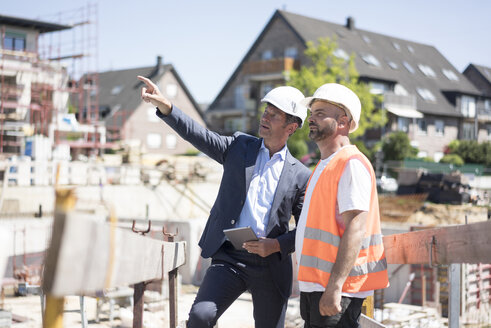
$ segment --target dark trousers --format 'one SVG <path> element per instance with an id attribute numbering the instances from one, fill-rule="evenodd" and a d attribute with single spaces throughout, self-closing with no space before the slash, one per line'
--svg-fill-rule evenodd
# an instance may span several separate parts
<path id="1" fill-rule="evenodd" d="M 268 265 L 267 260 L 257 255 L 235 250 L 231 244 L 227 243 L 213 256 L 212 262 L 206 273 L 190 312 L 187 327 L 192 328 L 213 327 L 219 318 L 225 311 L 243 292 L 247 291 L 251 293 L 253 305 L 253 314 L 256 328 L 265 328 L 284 327 L 285 314 L 288 300 L 282 297 L 273 281 Z"/>
<path id="2" fill-rule="evenodd" d="M 301 292 L 300 299 L 300 308 L 301 316 L 305 323 L 304 328 L 325 328 L 329 327 L 344 328 L 359 328 L 359 319 L 361 314 L 361 310 L 364 299 L 358 298 L 342 297 L 341 304 L 342 309 L 341 312 L 333 316 L 324 316 L 320 314 L 319 307 L 319 302 L 323 292 Z"/>

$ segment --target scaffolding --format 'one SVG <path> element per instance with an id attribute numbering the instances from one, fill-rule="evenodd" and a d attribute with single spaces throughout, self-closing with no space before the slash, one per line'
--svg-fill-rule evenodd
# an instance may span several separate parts
<path id="1" fill-rule="evenodd" d="M 69 11 L 61 12 L 38 21 L 5 16 L 0 16 L 1 37 L 0 68 L 1 97 L 0 114 L 0 155 L 29 155 L 28 139 L 32 136 L 43 136 L 50 141 L 50 146 L 53 150 L 62 145 L 73 153 L 95 154 L 105 145 L 105 126 L 100 123 L 98 109 L 98 13 L 97 4 L 89 3 L 85 6 Z M 19 32 L 24 32 L 23 40 Z"/>

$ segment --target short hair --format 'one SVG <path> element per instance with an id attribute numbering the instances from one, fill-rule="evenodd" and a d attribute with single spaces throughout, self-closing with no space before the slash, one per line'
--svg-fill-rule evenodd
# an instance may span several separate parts
<path id="1" fill-rule="evenodd" d="M 285 113 L 286 115 L 285 124 L 297 123 L 299 129 L 302 125 L 302 121 L 299 117 L 286 113 Z"/>

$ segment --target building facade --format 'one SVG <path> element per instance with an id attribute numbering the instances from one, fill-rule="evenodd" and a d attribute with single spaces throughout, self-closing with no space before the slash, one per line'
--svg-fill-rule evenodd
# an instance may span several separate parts
<path id="1" fill-rule="evenodd" d="M 111 71 L 99 73 L 99 118 L 104 121 L 107 132 L 108 142 L 121 142 L 138 147 L 145 153 L 166 154 L 170 155 L 177 154 L 183 154 L 191 150 L 195 150 L 193 146 L 179 136 L 156 116 L 156 108 L 152 104 L 143 102 L 140 93 L 144 84 L 137 80 L 137 76 L 141 75 L 149 78 L 158 85 L 163 94 L 174 104 L 199 123 L 205 125 L 204 117 L 198 105 L 173 66 L 169 64 L 162 64 L 162 58 L 158 55 L 156 65 L 148 67 Z"/>
<path id="2" fill-rule="evenodd" d="M 478 133 L 477 138 L 478 142 L 487 141 L 491 141 L 491 68 L 470 63 L 463 73 L 481 93 L 481 95 L 478 99 L 477 106 L 477 116 L 476 125 Z"/>
<path id="3" fill-rule="evenodd" d="M 354 19 L 348 18 L 344 26 L 279 10 L 274 14 L 207 111 L 208 122 L 211 128 L 222 133 L 232 133 L 237 130 L 253 133 L 257 132 L 260 100 L 273 87 L 285 84 L 289 70 L 299 68 L 310 63 L 304 54 L 308 41 L 316 42 L 320 38 L 328 37 L 337 41 L 338 48 L 335 52 L 336 56 L 347 60 L 351 54 L 355 54 L 355 64 L 360 76 L 360 80 L 371 85 L 371 93 L 384 95 L 382 110 L 387 113 L 388 123 L 382 130 L 368 132 L 363 140 L 369 145 L 379 140 L 383 134 L 395 131 L 403 131 L 407 133 L 413 145 L 419 149 L 422 157 L 430 156 L 437 160 L 441 158 L 449 142 L 455 139 L 470 139 L 476 137 L 476 105 L 480 92 L 459 72 L 448 61 L 437 49 L 432 46 L 358 29 L 355 25 Z"/>

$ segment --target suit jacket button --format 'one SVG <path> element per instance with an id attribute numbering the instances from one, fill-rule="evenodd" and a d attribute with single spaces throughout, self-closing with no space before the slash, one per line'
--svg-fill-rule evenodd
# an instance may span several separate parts
<path id="1" fill-rule="evenodd" d="M 231 223 L 232 225 L 235 224 L 235 220 L 231 220 Z"/>

